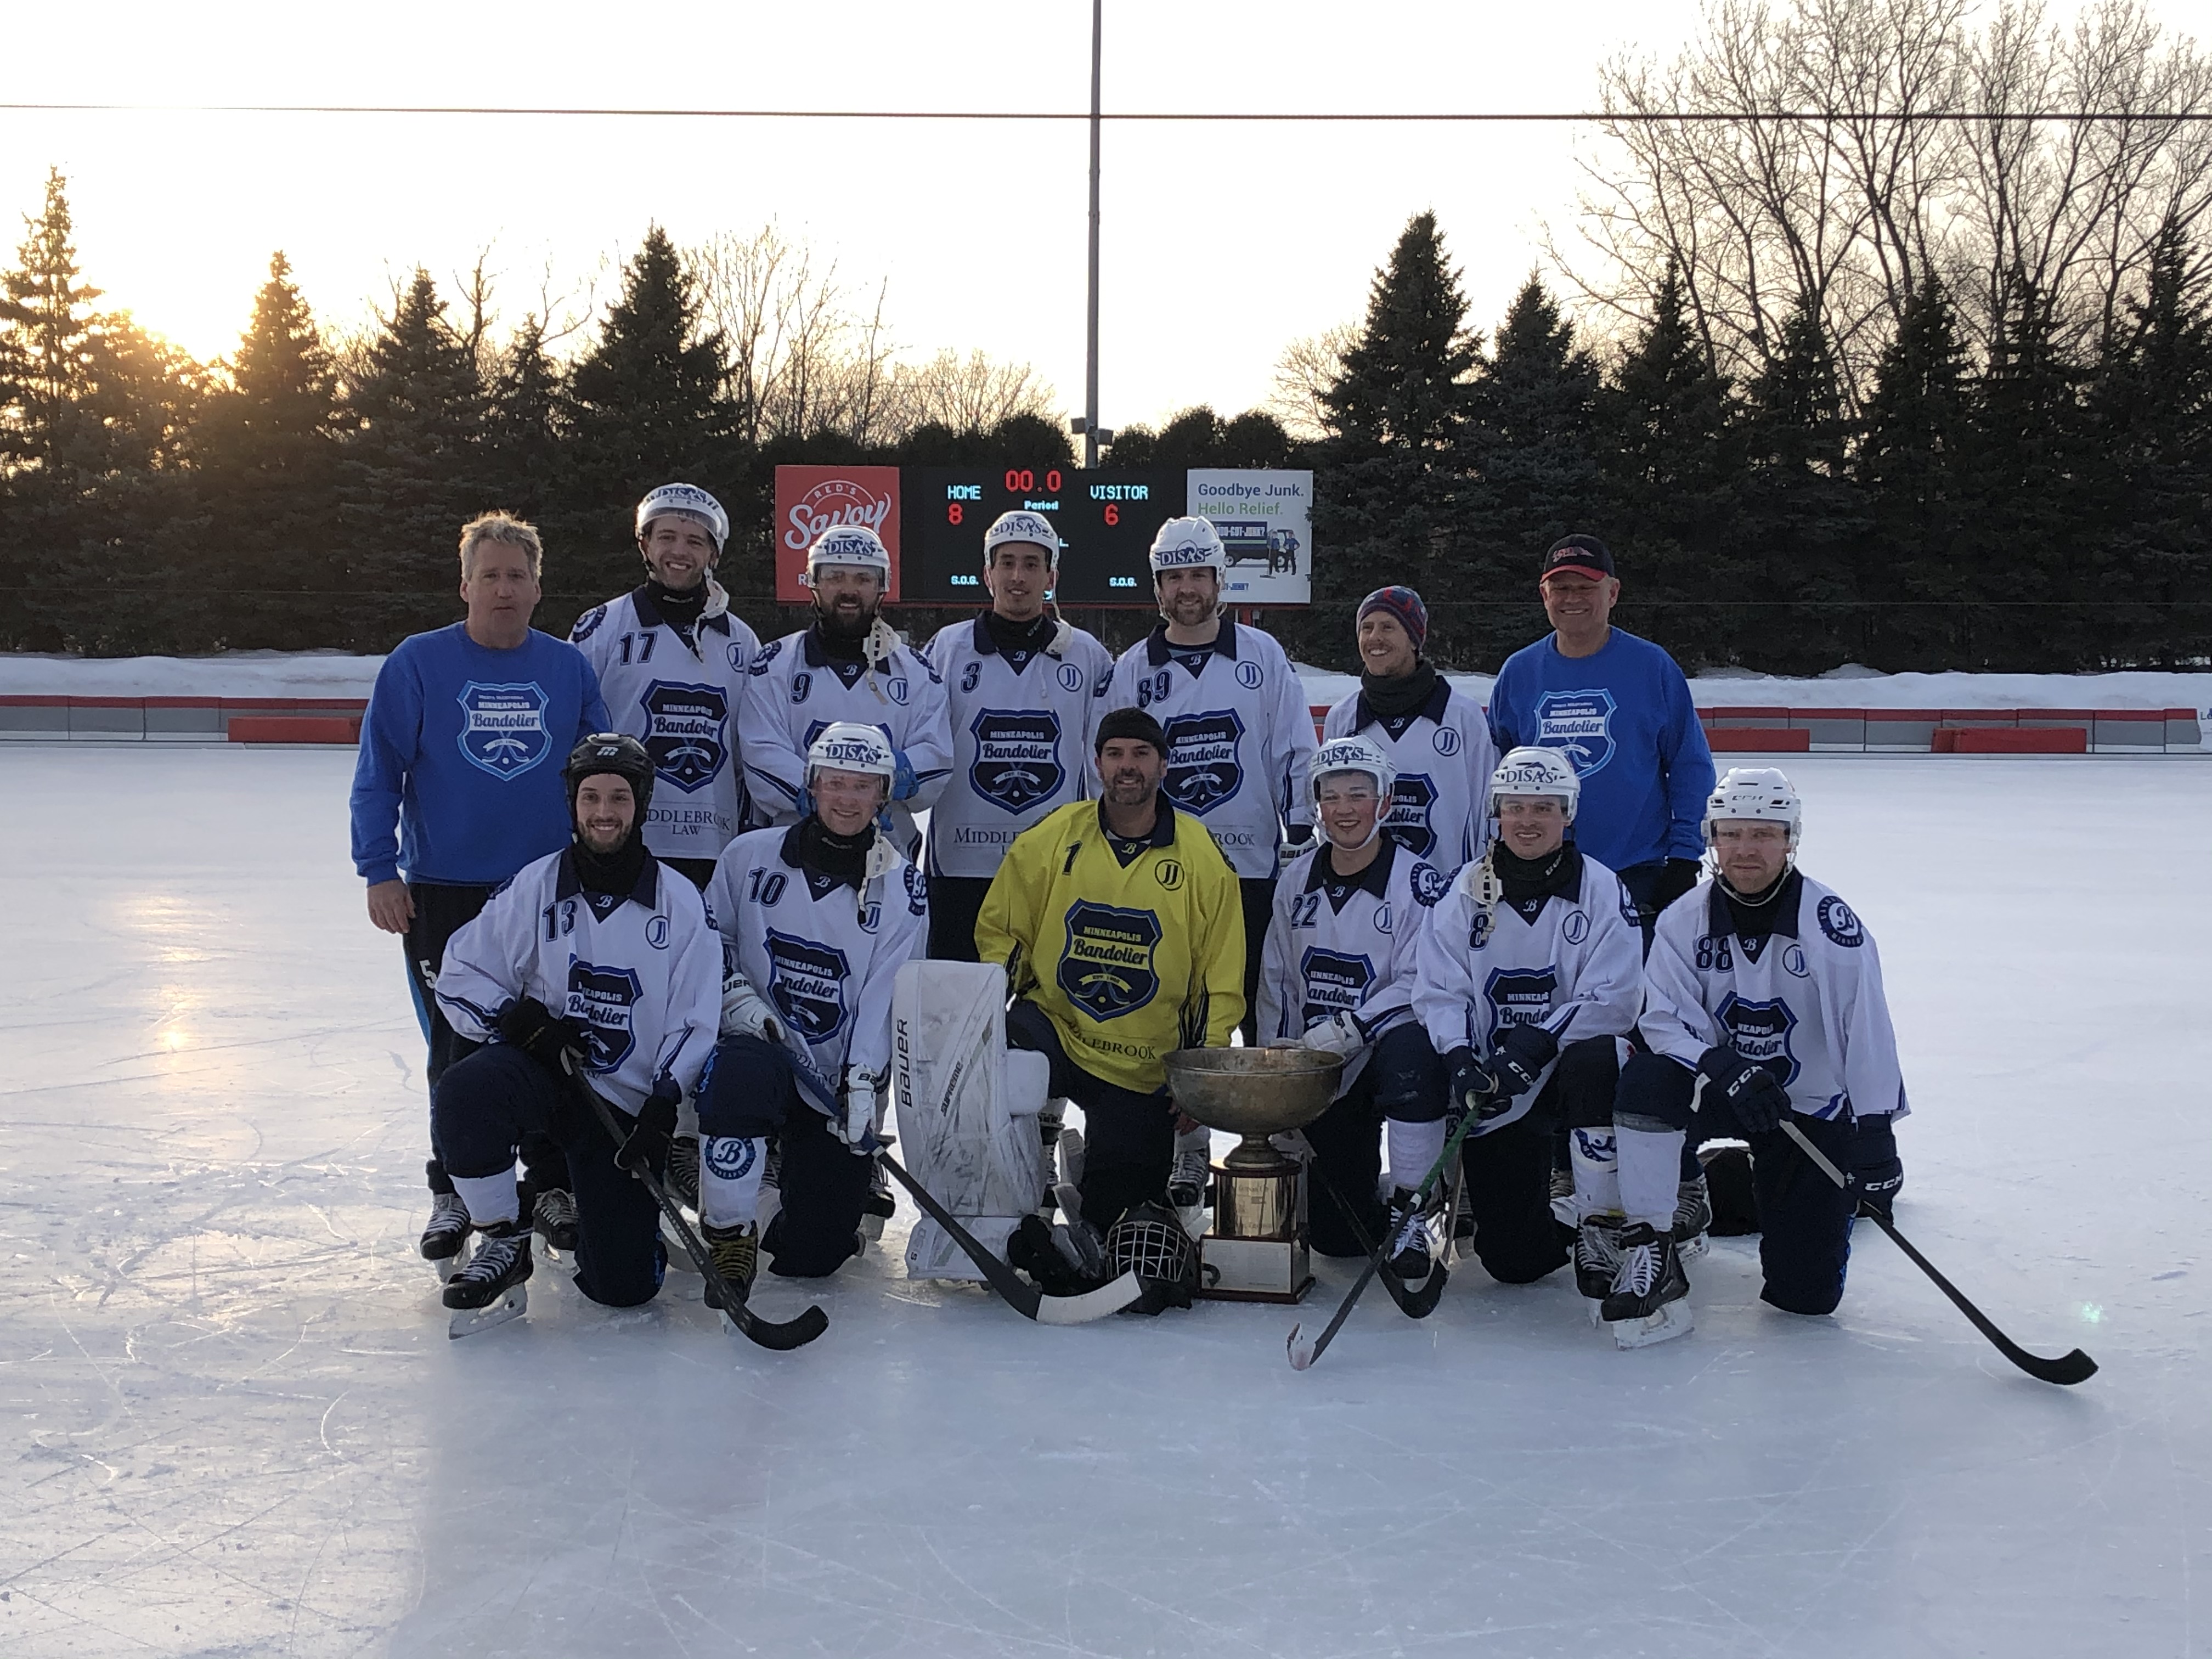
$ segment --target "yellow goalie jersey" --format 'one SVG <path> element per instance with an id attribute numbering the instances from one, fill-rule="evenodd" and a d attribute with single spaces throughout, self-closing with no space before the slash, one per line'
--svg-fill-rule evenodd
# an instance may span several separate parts
<path id="1" fill-rule="evenodd" d="M 1035 1001 L 1049 1018 L 1072 1061 L 1104 1081 L 1146 1093 L 1164 1086 L 1164 1054 L 1180 1047 L 1224 1046 L 1243 1015 L 1245 946 L 1237 879 L 1201 822 L 1176 814 L 1163 795 L 1153 834 L 1136 842 L 1109 836 L 1097 801 L 1079 801 L 1060 808 L 1013 840 L 984 900 L 975 933 L 981 959 L 1005 966 L 1012 992 Z"/>

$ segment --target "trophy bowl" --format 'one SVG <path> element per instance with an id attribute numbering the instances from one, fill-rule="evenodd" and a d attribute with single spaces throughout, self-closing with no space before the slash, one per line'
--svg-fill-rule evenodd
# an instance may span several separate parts
<path id="1" fill-rule="evenodd" d="M 1328 1109 L 1336 1091 L 1344 1064 L 1343 1058 L 1310 1049 L 1287 1047 L 1183 1049 L 1170 1052 L 1164 1059 L 1170 1094 L 1176 1107 L 1206 1127 L 1240 1135 L 1243 1140 L 1225 1162 L 1231 1166 L 1271 1166 L 1279 1160 L 1266 1141 L 1268 1135 L 1304 1127 Z"/>

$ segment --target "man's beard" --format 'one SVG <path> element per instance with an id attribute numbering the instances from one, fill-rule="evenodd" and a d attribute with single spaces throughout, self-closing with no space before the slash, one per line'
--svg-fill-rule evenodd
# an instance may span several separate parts
<path id="1" fill-rule="evenodd" d="M 817 607 L 817 620 L 823 634 L 843 640 L 857 641 L 865 637 L 870 630 L 875 619 L 873 608 L 864 605 L 851 613 L 838 608 Z"/>

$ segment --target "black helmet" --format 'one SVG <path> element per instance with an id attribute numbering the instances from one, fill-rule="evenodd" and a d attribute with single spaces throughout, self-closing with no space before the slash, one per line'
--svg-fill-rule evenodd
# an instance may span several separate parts
<path id="1" fill-rule="evenodd" d="M 641 742 L 627 734 L 600 732 L 586 737 L 571 751 L 562 770 L 573 819 L 578 788 L 585 777 L 607 773 L 624 778 L 630 785 L 636 802 L 635 828 L 642 829 L 652 795 L 655 774 L 653 760 Z"/>
<path id="2" fill-rule="evenodd" d="M 1106 1233 L 1103 1247 L 1113 1273 L 1134 1273 L 1141 1282 L 1144 1291 L 1132 1310 L 1154 1316 L 1166 1307 L 1189 1307 L 1200 1283 L 1200 1262 L 1196 1249 L 1174 1212 L 1156 1201 L 1146 1200 L 1128 1210 Z"/>

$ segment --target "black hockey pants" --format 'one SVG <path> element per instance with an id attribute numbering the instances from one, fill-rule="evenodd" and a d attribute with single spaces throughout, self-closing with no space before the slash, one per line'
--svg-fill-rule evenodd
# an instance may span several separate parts
<path id="1" fill-rule="evenodd" d="M 780 1046 L 754 1036 L 733 1036 L 720 1040 L 699 1087 L 697 1101 L 702 1138 L 775 1136 L 779 1151 L 781 1207 L 761 1239 L 762 1249 L 772 1257 L 771 1271 L 781 1276 L 808 1278 L 829 1275 L 857 1253 L 860 1214 L 869 1188 L 872 1158 L 852 1152 L 831 1133 L 826 1116 L 805 1101 L 797 1085 L 793 1058 Z"/>
<path id="2" fill-rule="evenodd" d="M 1017 1000 L 1006 1013 L 1008 1046 L 1044 1054 L 1050 1065 L 1049 1094 L 1070 1099 L 1084 1111 L 1084 1173 L 1079 1185 L 1083 1218 L 1103 1234 L 1132 1206 L 1149 1200 L 1164 1201 L 1174 1158 L 1175 1110 L 1165 1090 L 1146 1095 L 1103 1080 L 1071 1061 L 1044 1012 L 1030 1000 Z"/>
<path id="3" fill-rule="evenodd" d="M 1381 1036 L 1350 1088 L 1304 1132 L 1315 1153 L 1316 1170 L 1308 1200 L 1310 1243 L 1316 1252 L 1334 1257 L 1358 1257 L 1364 1253 L 1329 1190 L 1352 1208 L 1370 1238 L 1381 1243 L 1387 1213 L 1377 1190 L 1382 1171 L 1381 1133 L 1384 1119 L 1432 1122 L 1443 1116 L 1446 1085 L 1442 1063 L 1418 1022 L 1399 1025 Z"/>
<path id="4" fill-rule="evenodd" d="M 976 921 L 991 884 L 991 878 L 931 876 L 928 884 L 929 915 L 927 954 L 930 959 L 969 962 L 980 960 L 975 937 Z"/>
<path id="5" fill-rule="evenodd" d="M 1608 1122 L 1619 1072 L 1616 1039 L 1607 1036 L 1564 1045 L 1557 1066 L 1531 1110 L 1501 1130 L 1468 1139 L 1462 1146 L 1467 1194 L 1476 1226 L 1474 1250 L 1490 1276 L 1506 1283 L 1531 1283 L 1566 1263 L 1572 1235 L 1554 1216 L 1550 1206 L 1553 1143 L 1561 1123 Z"/>

